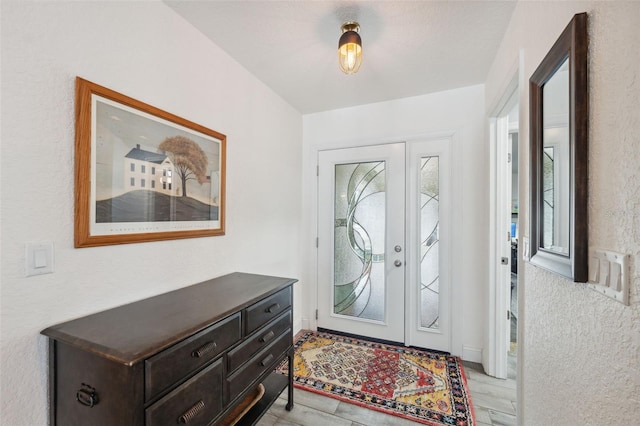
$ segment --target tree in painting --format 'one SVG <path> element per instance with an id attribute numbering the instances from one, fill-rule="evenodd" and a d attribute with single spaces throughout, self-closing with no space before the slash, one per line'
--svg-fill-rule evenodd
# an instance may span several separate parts
<path id="1" fill-rule="evenodd" d="M 199 145 L 190 139 L 183 136 L 175 136 L 166 138 L 159 146 L 159 149 L 166 152 L 173 162 L 176 172 L 180 178 L 182 183 L 182 196 L 187 197 L 187 180 L 196 180 L 201 184 L 206 182 L 206 173 L 208 162 L 205 152 L 201 149 Z"/>

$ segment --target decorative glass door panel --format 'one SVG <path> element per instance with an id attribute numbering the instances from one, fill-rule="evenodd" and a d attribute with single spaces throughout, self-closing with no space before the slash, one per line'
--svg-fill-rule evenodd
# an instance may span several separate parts
<path id="1" fill-rule="evenodd" d="M 406 163 L 408 188 L 407 193 L 407 220 L 406 224 L 407 258 L 407 274 L 408 282 L 406 295 L 407 317 L 407 344 L 414 346 L 444 351 L 451 351 L 450 300 L 449 270 L 450 224 L 452 213 L 450 206 L 450 138 L 442 138 L 409 143 Z"/>
<path id="2" fill-rule="evenodd" d="M 318 207 L 318 327 L 348 333 L 444 351 L 451 351 L 449 270 L 450 208 L 449 153 L 451 138 L 441 138 L 403 143 L 324 151 L 319 152 Z"/>
<path id="3" fill-rule="evenodd" d="M 335 194 L 334 205 L 335 209 L 334 244 L 334 313 L 379 321 L 384 321 L 384 309 L 385 277 L 384 264 L 386 207 L 385 186 L 385 161 L 335 165 Z"/>
<path id="4" fill-rule="evenodd" d="M 404 297 L 405 285 L 404 274 L 405 166 L 404 143 L 325 151 L 319 152 L 318 245 L 318 327 L 354 334 L 404 343 Z"/>
<path id="5" fill-rule="evenodd" d="M 420 179 L 420 236 L 420 304 L 420 327 L 438 330 L 439 322 L 439 280 L 440 276 L 439 263 L 439 224 L 440 220 L 439 209 L 439 156 L 430 156 L 421 158 Z"/>

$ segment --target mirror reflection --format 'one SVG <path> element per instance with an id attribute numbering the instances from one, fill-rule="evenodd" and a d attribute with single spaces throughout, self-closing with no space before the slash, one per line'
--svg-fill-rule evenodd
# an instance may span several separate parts
<path id="1" fill-rule="evenodd" d="M 576 14 L 546 55 L 530 79 L 530 141 L 531 145 L 530 218 L 531 231 L 530 260 L 532 264 L 569 278 L 576 282 L 586 282 L 588 278 L 588 215 L 587 204 L 588 182 L 588 103 L 587 62 L 588 50 L 587 13 Z"/>
<path id="2" fill-rule="evenodd" d="M 567 58 L 543 86 L 542 106 L 543 134 L 542 177 L 542 230 L 540 247 L 557 253 L 569 255 L 570 230 L 570 169 L 570 149 L 569 108 L 570 93 L 569 88 L 569 66 Z"/>

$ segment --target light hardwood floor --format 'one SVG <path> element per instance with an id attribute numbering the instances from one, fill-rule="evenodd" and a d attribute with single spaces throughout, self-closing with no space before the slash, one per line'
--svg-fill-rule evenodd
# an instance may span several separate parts
<path id="1" fill-rule="evenodd" d="M 274 404 L 257 425 L 261 426 L 397 426 L 418 425 L 415 422 L 389 415 L 295 388 L 294 393 L 294 409 L 290 412 L 286 411 L 286 391 Z M 507 426 L 516 425 L 515 415 L 516 411 L 516 382 L 514 378 L 503 380 L 493 378 L 484 374 L 481 366 L 477 364 L 464 362 L 464 366 L 478 426 L 495 425 L 502 425 Z M 515 359 L 510 357 L 511 377 L 515 371 Z"/>

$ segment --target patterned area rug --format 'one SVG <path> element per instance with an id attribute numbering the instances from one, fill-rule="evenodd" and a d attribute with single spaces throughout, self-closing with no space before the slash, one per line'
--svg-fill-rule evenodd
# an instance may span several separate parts
<path id="1" fill-rule="evenodd" d="M 362 340 L 325 333 L 307 331 L 301 334 L 295 344 L 294 373 L 294 386 L 306 390 L 429 425 L 471 426 L 476 424 L 472 405 L 461 360 L 457 357 L 441 353 L 369 342 Z M 287 374 L 286 361 L 277 369 L 280 373 Z"/>

